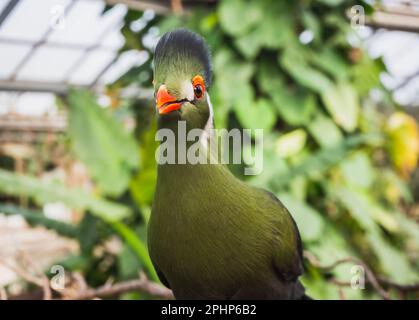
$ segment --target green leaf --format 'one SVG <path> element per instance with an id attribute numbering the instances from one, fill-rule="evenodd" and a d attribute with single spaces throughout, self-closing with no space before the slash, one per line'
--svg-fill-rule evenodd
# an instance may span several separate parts
<path id="1" fill-rule="evenodd" d="M 269 189 L 272 192 L 276 191 L 270 187 L 269 182 L 272 178 L 273 175 L 285 175 L 289 170 L 286 160 L 278 157 L 274 151 L 274 147 L 273 134 L 264 137 L 264 144 L 265 146 L 263 156 L 263 161 L 264 167 L 261 173 L 258 175 L 251 176 L 251 178 L 247 181 L 254 186 L 261 188 Z"/>
<path id="2" fill-rule="evenodd" d="M 414 271 L 409 262 L 406 256 L 388 243 L 378 232 L 372 232 L 367 235 L 371 244 L 375 252 L 379 259 L 381 267 L 382 267 L 386 274 L 390 276 L 392 280 L 398 282 L 407 284 L 413 281 L 417 281 L 417 272 Z"/>
<path id="3" fill-rule="evenodd" d="M 355 88 L 360 95 L 364 95 L 368 94 L 371 89 L 381 87 L 381 83 L 380 78 L 381 73 L 385 71 L 385 66 L 384 68 L 383 62 L 378 59 L 374 60 L 369 57 L 366 53 L 361 53 L 362 57 L 360 61 L 351 69 L 351 74 L 353 78 L 352 82 Z"/>
<path id="4" fill-rule="evenodd" d="M 139 162 L 136 142 L 130 134 L 124 130 L 121 124 L 111 117 L 109 111 L 102 108 L 97 104 L 93 96 L 88 91 L 76 91 L 72 90 L 69 96 L 69 122 L 68 133 L 71 139 L 73 150 L 77 156 L 87 167 L 90 173 L 102 191 L 107 194 L 115 196 L 120 195 L 128 186 L 132 173 L 137 167 Z"/>
<path id="5" fill-rule="evenodd" d="M 262 46 L 262 42 L 259 33 L 255 30 L 253 30 L 246 34 L 235 39 L 234 42 L 236 46 L 243 55 L 248 59 L 254 59 L 259 52 Z"/>
<path id="6" fill-rule="evenodd" d="M 321 51 L 317 52 L 311 51 L 310 60 L 314 65 L 325 71 L 330 75 L 337 79 L 346 79 L 349 77 L 350 69 L 343 58 L 334 50 L 330 47 L 324 47 Z"/>
<path id="7" fill-rule="evenodd" d="M 372 184 L 374 179 L 374 173 L 375 173 L 370 160 L 367 154 L 363 151 L 358 151 L 353 154 L 348 158 L 343 161 L 340 165 L 340 167 L 346 182 L 351 185 L 357 187 L 365 189 L 369 188 Z"/>
<path id="8" fill-rule="evenodd" d="M 154 123 L 151 129 L 143 133 L 140 139 L 140 157 L 142 160 L 141 164 L 142 168 L 133 178 L 130 184 L 130 191 L 138 206 L 142 208 L 144 205 L 151 206 L 154 195 L 155 187 L 157 179 L 157 167 L 155 159 L 155 152 L 158 146 L 158 142 L 155 141 L 156 125 Z"/>
<path id="9" fill-rule="evenodd" d="M 340 130 L 330 118 L 322 114 L 318 114 L 315 119 L 310 122 L 308 126 L 308 130 L 321 147 L 331 147 L 341 142 L 343 136 Z"/>
<path id="10" fill-rule="evenodd" d="M 308 30 L 312 31 L 314 36 L 314 41 L 319 41 L 321 37 L 321 25 L 318 17 L 310 11 L 306 9 L 302 13 L 302 20 L 304 27 Z"/>
<path id="11" fill-rule="evenodd" d="M 359 106 L 358 96 L 356 92 L 350 84 L 346 82 L 340 82 L 336 85 L 332 85 L 321 93 L 323 102 L 337 124 L 347 131 L 350 132 L 354 131 L 358 126 Z"/>
<path id="12" fill-rule="evenodd" d="M 345 1 L 343 0 L 318 0 L 318 1 L 328 5 L 331 6 L 337 6 L 343 3 Z"/>
<path id="13" fill-rule="evenodd" d="M 329 188 L 328 192 L 345 206 L 350 212 L 352 216 L 359 224 L 363 229 L 367 231 L 372 232 L 376 230 L 377 226 L 372 218 L 370 214 L 370 205 L 368 200 L 365 196 L 360 193 L 345 187 L 335 186 Z"/>
<path id="14" fill-rule="evenodd" d="M 241 61 L 239 57 L 232 52 L 231 50 L 223 48 L 218 51 L 214 56 L 214 70 L 218 75 L 214 84 L 214 88 L 216 92 L 217 101 L 222 105 L 230 107 L 234 105 L 238 101 L 249 95 L 249 93 L 252 89 L 249 83 L 254 71 L 254 66 L 250 63 Z"/>
<path id="15" fill-rule="evenodd" d="M 126 242 L 132 249 L 143 264 L 148 272 L 150 279 L 159 283 L 159 279 L 157 275 L 148 252 L 146 244 L 138 237 L 134 231 L 124 224 L 120 222 L 114 222 L 110 224 L 114 229 Z"/>
<path id="16" fill-rule="evenodd" d="M 366 232 L 366 235 L 369 240 L 370 244 L 377 256 L 384 271 L 394 280 L 404 282 L 412 281 L 416 276 L 409 263 L 407 257 L 393 247 L 389 242 L 385 240 L 380 229 L 374 220 L 383 224 L 382 216 L 383 210 L 371 199 L 369 195 L 365 194 L 346 188 L 335 186 L 333 188 L 329 188 L 329 192 L 336 196 L 344 205 L 356 220 Z M 397 223 L 394 219 L 391 223 Z"/>
<path id="17" fill-rule="evenodd" d="M 305 159 L 300 163 L 286 172 L 282 172 L 275 174 L 273 174 L 270 183 L 270 188 L 273 190 L 278 190 L 289 184 L 290 181 L 296 177 L 301 176 L 309 177 L 312 179 L 319 179 L 325 171 L 329 169 L 343 159 L 349 151 L 360 146 L 361 144 L 376 140 L 377 136 L 373 135 L 356 135 L 358 136 L 353 136 L 344 140 L 339 144 L 332 147 L 322 149 L 314 153 Z"/>
<path id="18" fill-rule="evenodd" d="M 368 232 L 379 232 L 378 225 L 379 224 L 389 232 L 400 232 L 400 225 L 399 223 L 392 214 L 380 206 L 380 204 L 365 191 L 358 190 L 352 187 L 347 187 L 335 186 L 333 190 L 329 190 L 330 194 L 338 199 L 351 213 L 355 220 Z"/>
<path id="19" fill-rule="evenodd" d="M 294 48 L 290 47 L 292 48 L 287 48 L 283 54 L 279 55 L 279 61 L 282 66 L 294 79 L 297 82 L 303 86 L 308 88 L 319 93 L 329 90 L 333 85 L 332 81 L 326 76 L 324 74 L 309 66 L 305 59 L 304 55 L 298 53 L 299 49 L 298 47 Z"/>
<path id="20" fill-rule="evenodd" d="M 278 195 L 278 197 L 288 209 L 294 218 L 299 229 L 301 234 L 302 239 L 306 242 L 315 240 L 321 237 L 323 230 L 324 226 L 323 219 L 320 214 L 314 209 L 304 202 L 299 200 L 291 195 L 287 193 L 283 193 Z"/>
<path id="21" fill-rule="evenodd" d="M 73 238 L 77 237 L 78 232 L 77 227 L 71 224 L 48 218 L 44 215 L 42 211 L 32 210 L 12 205 L 4 205 L 0 204 L 0 213 L 8 215 L 19 215 L 23 217 L 30 225 L 35 226 L 40 225 L 48 229 L 54 230 L 54 231 L 63 236 Z"/>
<path id="22" fill-rule="evenodd" d="M 289 157 L 298 153 L 303 149 L 306 143 L 307 137 L 306 132 L 302 129 L 297 129 L 282 135 L 277 139 L 276 144 L 276 151 L 279 156 L 284 158 Z"/>
<path id="23" fill-rule="evenodd" d="M 95 246 L 101 241 L 100 236 L 100 227 L 99 223 L 102 222 L 96 217 L 88 213 L 87 212 L 79 224 L 79 234 L 78 239 L 80 246 L 81 253 L 86 256 L 91 255 Z"/>
<path id="24" fill-rule="evenodd" d="M 70 188 L 58 183 L 43 181 L 33 177 L 24 175 L 20 175 L 0 169 L 0 190 L 6 194 L 17 196 L 26 196 L 32 198 L 40 204 L 51 202 L 61 202 L 73 209 L 85 210 L 89 210 L 94 214 L 103 219 L 109 221 L 115 221 L 123 218 L 131 214 L 130 209 L 122 205 L 99 198 L 88 194 L 79 189 Z"/>
<path id="25" fill-rule="evenodd" d="M 254 26 L 262 20 L 264 15 L 260 1 L 252 1 L 244 3 L 243 1 L 239 0 L 223 0 L 218 7 L 218 13 L 221 27 L 228 33 L 234 36 L 238 36 L 243 34 Z"/>
<path id="26" fill-rule="evenodd" d="M 270 49 L 275 49 L 284 48 L 288 45 L 298 42 L 298 40 L 293 29 L 293 23 L 294 25 L 293 17 L 290 13 L 293 9 L 287 2 L 275 1 L 273 2 L 265 2 L 264 13 L 262 20 L 255 29 L 255 33 L 257 33 L 259 39 L 258 40 L 263 47 Z"/>
<path id="27" fill-rule="evenodd" d="M 297 125 L 306 124 L 310 122 L 312 116 L 316 110 L 316 102 L 313 96 L 304 93 L 300 94 L 302 92 L 292 92 L 286 85 L 284 79 L 280 76 L 280 72 L 271 67 L 266 63 L 261 66 L 257 76 L 258 85 L 263 92 L 270 97 L 279 115 L 288 123 L 292 125 Z"/>
<path id="28" fill-rule="evenodd" d="M 276 119 L 274 111 L 272 106 L 268 99 L 259 99 L 256 101 L 254 100 L 250 92 L 247 96 L 243 96 L 241 100 L 236 103 L 234 108 L 237 116 L 239 120 L 243 127 L 247 129 L 262 129 L 270 131 L 275 123 Z"/>

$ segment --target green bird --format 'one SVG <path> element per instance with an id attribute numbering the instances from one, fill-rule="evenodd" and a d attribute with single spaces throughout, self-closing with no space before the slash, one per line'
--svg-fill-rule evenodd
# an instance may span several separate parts
<path id="1" fill-rule="evenodd" d="M 188 161 L 182 165 L 177 160 L 175 164 L 158 164 L 158 175 L 154 200 L 148 230 L 149 252 L 157 273 L 163 284 L 172 289 L 176 299 L 308 299 L 298 278 L 303 272 L 302 244 L 297 226 L 285 206 L 272 194 L 267 191 L 248 185 L 234 176 L 224 164 L 193 164 Z M 212 76 L 209 50 L 205 42 L 199 35 L 184 29 L 180 29 L 165 34 L 159 41 L 155 49 L 154 66 L 154 85 L 158 116 L 158 129 L 171 129 L 177 136 L 180 122 L 185 120 L 187 133 L 194 129 L 201 129 L 208 134 L 213 127 L 213 112 L 208 92 Z M 208 138 L 200 136 L 200 141 Z"/>

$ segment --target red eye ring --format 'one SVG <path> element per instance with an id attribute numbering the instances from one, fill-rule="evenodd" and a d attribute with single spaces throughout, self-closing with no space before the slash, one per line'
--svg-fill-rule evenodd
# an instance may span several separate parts
<path id="1" fill-rule="evenodd" d="M 205 92 L 205 86 L 203 77 L 199 75 L 197 75 L 192 79 L 192 83 L 194 88 L 194 94 L 196 99 L 198 99 L 202 98 Z"/>

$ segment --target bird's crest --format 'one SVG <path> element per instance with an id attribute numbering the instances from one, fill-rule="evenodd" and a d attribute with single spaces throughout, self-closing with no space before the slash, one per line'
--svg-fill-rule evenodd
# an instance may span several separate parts
<path id="1" fill-rule="evenodd" d="M 205 84 L 207 88 L 210 86 L 212 73 L 211 67 L 210 54 L 208 47 L 202 37 L 197 34 L 186 29 L 178 29 L 167 33 L 160 39 L 155 49 L 154 66 L 156 75 L 158 76 L 172 72 L 190 72 L 191 67 L 195 71 L 200 72 L 205 79 Z"/>

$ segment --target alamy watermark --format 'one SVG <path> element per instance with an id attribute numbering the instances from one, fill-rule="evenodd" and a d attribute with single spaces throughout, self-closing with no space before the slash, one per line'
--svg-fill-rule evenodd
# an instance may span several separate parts
<path id="1" fill-rule="evenodd" d="M 361 28 L 365 26 L 365 10 L 363 6 L 361 5 L 355 5 L 353 6 L 352 6 L 349 13 L 351 26 L 353 29 L 357 29 Z"/>
<path id="2" fill-rule="evenodd" d="M 61 265 L 53 265 L 50 270 L 50 273 L 55 275 L 50 279 L 50 287 L 55 290 L 58 291 L 64 290 L 65 288 L 66 281 L 65 276 L 65 268 Z"/>
<path id="3" fill-rule="evenodd" d="M 351 278 L 351 282 L 350 282 L 352 290 L 361 290 L 365 289 L 365 270 L 363 266 L 361 265 L 353 265 L 351 268 L 350 272 L 353 276 Z"/>
<path id="4" fill-rule="evenodd" d="M 65 10 L 64 6 L 58 4 L 53 6 L 50 9 L 50 16 L 51 14 L 50 23 L 50 28 L 54 30 L 61 30 L 65 29 L 66 25 L 65 14 Z"/>
<path id="5" fill-rule="evenodd" d="M 178 121 L 177 133 L 171 129 L 165 128 L 159 129 L 156 134 L 155 139 L 161 143 L 156 151 L 155 156 L 157 164 L 244 164 L 244 175 L 257 175 L 261 173 L 263 169 L 263 129 L 257 129 L 253 130 L 247 129 L 240 130 L 236 129 L 229 130 L 225 129 L 213 129 L 205 130 L 196 128 L 187 131 L 186 121 Z M 252 136 L 254 140 L 254 144 L 252 144 Z"/>

